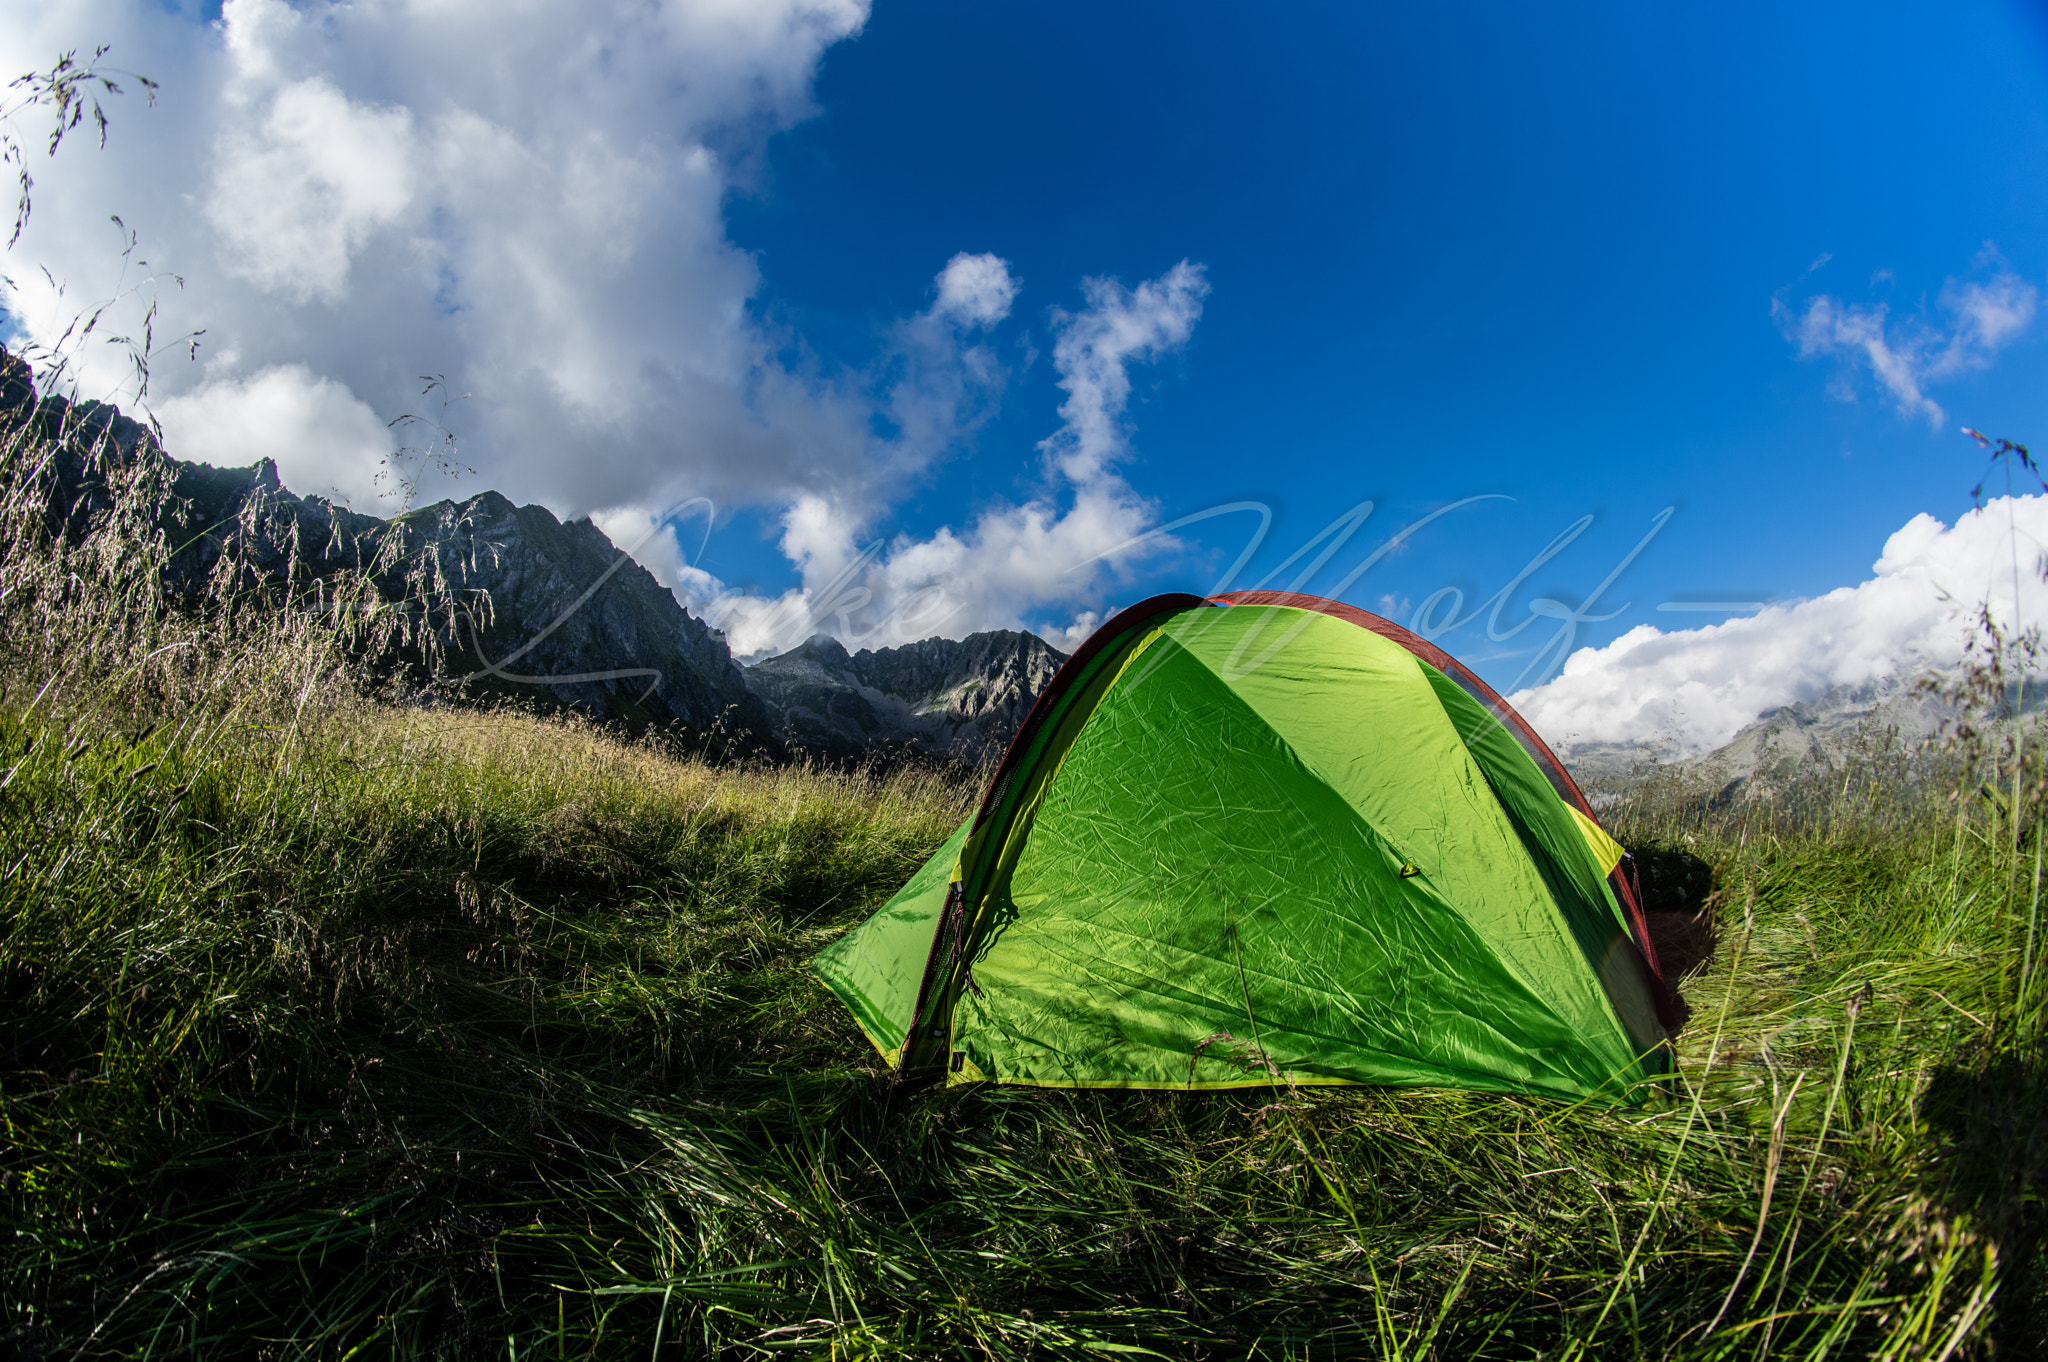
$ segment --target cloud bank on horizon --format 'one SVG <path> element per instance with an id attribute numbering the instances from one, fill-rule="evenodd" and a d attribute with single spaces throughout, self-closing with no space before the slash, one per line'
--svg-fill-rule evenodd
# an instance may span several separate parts
<path id="1" fill-rule="evenodd" d="M 174 454 L 230 467 L 273 456 L 292 489 L 389 510 L 391 416 L 419 408 L 421 375 L 444 375 L 455 424 L 496 490 L 571 517 L 589 514 L 698 610 L 729 629 L 742 656 L 793 644 L 816 628 L 880 645 L 1040 620 L 1089 622 L 1117 562 L 1067 571 L 1137 534 L 1153 510 L 1118 474 L 1131 370 L 1187 343 L 1208 284 L 1188 261 L 1136 286 L 1084 279 L 1080 312 L 1051 311 L 1055 366 L 1066 394 L 1036 494 L 920 540 L 874 543 L 870 529 L 941 459 L 966 447 L 999 402 L 1026 344 L 998 337 L 1024 285 L 996 254 L 963 250 L 938 266 L 926 310 L 882 324 L 878 360 L 858 370 L 819 357 L 765 305 L 757 262 L 727 238 L 725 202 L 757 177 L 768 138 L 813 114 L 812 88 L 823 54 L 866 24 L 868 0 L 603 0 L 505 11 L 495 0 L 359 0 L 349 4 L 227 0 L 216 23 L 131 0 L 82 0 L 62 6 L 8 6 L 0 63 L 41 70 L 62 50 L 111 43 L 110 59 L 161 82 L 158 108 L 116 104 L 109 146 L 38 165 L 38 206 L 10 267 L 5 306 L 30 341 L 52 342 L 81 310 L 127 285 L 112 213 L 141 234 L 138 255 L 186 280 L 182 293 L 165 281 L 160 329 L 204 331 L 197 364 L 158 362 L 149 399 Z M 695 497 L 780 518 L 782 547 L 803 586 L 772 599 L 733 589 L 690 566 L 673 534 L 646 532 Z M 136 404 L 123 355 L 94 346 L 75 354 L 81 394 Z M 469 494 L 425 470 L 420 497 Z"/>
<path id="2" fill-rule="evenodd" d="M 1837 686 L 1854 687 L 1892 679 L 1906 680 L 1957 665 L 1985 607 L 2002 629 L 2048 623 L 2048 584 L 2042 570 L 2048 551 L 2048 494 L 1995 499 L 1949 526 L 1923 512 L 1888 538 L 1868 580 L 1818 597 L 1697 629 L 1667 632 L 1642 624 L 1606 645 L 1574 652 L 1555 679 L 1508 699 L 1561 750 L 1586 742 L 1668 745 L 1684 756 L 1718 748 L 1766 711 L 1797 701 L 1815 701 Z"/>

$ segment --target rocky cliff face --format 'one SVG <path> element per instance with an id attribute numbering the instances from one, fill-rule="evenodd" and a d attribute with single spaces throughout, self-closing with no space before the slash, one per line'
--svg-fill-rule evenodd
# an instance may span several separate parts
<path id="1" fill-rule="evenodd" d="M 850 654 L 834 640 L 819 635 L 795 649 L 747 668 L 746 681 L 767 707 L 777 731 L 792 747 L 834 760 L 907 752 L 974 764 L 1003 752 L 1040 692 L 1067 657 L 1033 634 L 996 630 L 955 641 L 934 638 L 899 647 Z"/>
<path id="2" fill-rule="evenodd" d="M 640 726 L 673 724 L 765 739 L 771 729 L 768 717 L 748 689 L 722 637 L 685 611 L 670 592 L 587 519 L 562 522 L 542 506 L 516 506 L 494 491 L 459 502 L 445 501 L 412 512 L 384 532 L 403 533 L 418 562 L 428 560 L 450 594 L 480 602 L 469 627 L 459 631 L 446 665 L 471 690 L 521 698 L 543 693 L 558 704 Z M 322 508 L 308 507 L 304 515 L 317 521 Z"/>
<path id="3" fill-rule="evenodd" d="M 839 762 L 914 755 L 972 763 L 1000 754 L 1065 656 L 1032 634 L 1001 631 L 851 654 L 825 636 L 743 671 L 724 642 L 587 519 L 563 523 L 542 506 L 516 506 L 495 491 L 381 518 L 284 488 L 273 461 L 227 469 L 176 460 L 159 449 L 151 431 L 106 404 L 35 400 L 23 367 L 0 351 L 0 422 L 30 421 L 56 442 L 50 514 L 79 532 L 116 505 L 112 484 L 142 468 L 159 474 L 151 518 L 176 548 L 164 575 L 172 594 L 192 598 L 223 587 L 267 595 L 282 609 L 333 609 L 336 584 L 350 577 L 370 582 L 379 608 L 419 611 L 425 601 L 438 609 L 439 674 L 462 683 L 458 694 L 570 709 L 631 726 L 724 734 L 744 749 L 801 752 Z"/>
<path id="4" fill-rule="evenodd" d="M 684 611 L 673 595 L 586 519 L 564 523 L 540 506 L 516 507 L 496 491 L 420 508 L 387 520 L 285 489 L 271 460 L 240 470 L 185 463 L 162 454 L 149 430 L 102 403 L 70 405 L 51 397 L 27 413 L 45 434 L 60 437 L 53 510 L 79 527 L 113 505 L 107 482 L 140 461 L 161 460 L 166 492 L 155 519 L 178 549 L 166 574 L 173 591 L 193 597 L 231 568 L 237 589 L 266 591 L 285 609 L 330 608 L 330 584 L 347 572 L 368 578 L 385 604 L 418 610 L 422 598 L 457 607 L 458 624 L 442 630 L 442 673 L 462 680 L 464 693 L 571 709 L 629 725 L 729 734 L 744 746 L 773 745 L 767 713 L 747 687 L 721 636 Z"/>
<path id="5" fill-rule="evenodd" d="M 1860 750 L 1896 731 L 1896 740 L 1910 748 L 1940 733 L 1944 724 L 1960 717 L 1957 710 L 1908 684 L 1889 679 L 1859 687 L 1837 686 L 1813 703 L 1796 703 L 1762 714 L 1721 748 L 1692 759 L 1689 765 L 1704 775 L 1726 781 L 1748 780 L 1787 764 L 1802 768 L 1816 764 L 1835 770 L 1855 762 Z"/>

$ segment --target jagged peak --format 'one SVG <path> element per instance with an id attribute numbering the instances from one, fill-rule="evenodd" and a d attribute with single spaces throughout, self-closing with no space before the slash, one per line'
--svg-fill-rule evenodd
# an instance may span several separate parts
<path id="1" fill-rule="evenodd" d="M 414 589 L 407 567 L 392 567 L 377 556 L 395 533 L 406 555 L 431 548 L 440 558 L 435 589 L 489 597 L 493 605 L 477 629 L 448 639 L 446 679 L 464 681 L 467 695 L 582 710 L 638 729 L 652 724 L 694 734 L 722 733 L 726 744 L 780 751 L 766 712 L 748 689 L 724 642 L 637 562 L 616 563 L 609 538 L 587 517 L 563 524 L 546 506 L 519 507 L 494 488 L 409 508 L 354 509 L 344 500 L 293 494 L 270 457 L 229 469 L 176 458 L 158 445 L 152 432 L 107 403 L 35 399 L 31 371 L 0 347 L 0 404 L 13 428 L 29 422 L 37 438 L 55 441 L 58 482 L 51 495 L 74 509 L 97 505 L 113 494 L 94 474 L 94 459 L 162 458 L 174 491 L 151 508 L 182 546 L 163 569 L 167 587 L 191 599 L 204 591 L 217 564 L 226 559 L 280 588 L 345 572 L 373 571 L 372 587 L 391 600 Z M 518 673 L 476 664 L 492 656 L 520 658 Z"/>
<path id="2" fill-rule="evenodd" d="M 1066 655 L 1035 634 L 1025 631 L 1003 629 L 977 632 L 956 641 L 937 636 L 881 649 L 861 649 L 852 659 L 857 665 L 869 662 L 885 663 L 912 656 L 923 657 L 943 652 L 963 657 L 1012 651 L 1020 653 L 1042 652 L 1061 661 Z"/>
<path id="3" fill-rule="evenodd" d="M 817 632 L 796 647 L 752 665 L 759 667 L 775 667 L 777 663 L 785 667 L 808 662 L 839 670 L 849 670 L 853 663 L 853 659 L 835 637 Z"/>
<path id="4" fill-rule="evenodd" d="M 846 759 L 891 746 L 974 763 L 1008 742 L 1039 692 L 1066 657 L 1039 637 L 1023 631 L 994 629 L 956 640 L 936 637 L 850 655 L 839 641 L 824 634 L 746 669 L 747 684 L 779 714 L 792 741 Z"/>

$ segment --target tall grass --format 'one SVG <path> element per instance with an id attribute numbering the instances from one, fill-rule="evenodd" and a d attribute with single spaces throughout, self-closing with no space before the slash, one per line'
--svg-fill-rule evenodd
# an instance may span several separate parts
<path id="1" fill-rule="evenodd" d="M 70 528 L 14 519 L 0 561 L 7 700 L 0 708 L 0 1212 L 3 1345 L 24 1356 L 871 1357 L 2024 1357 L 2037 1331 L 2044 1134 L 2036 845 L 2029 819 L 1988 798 L 1943 801 L 1920 775 L 1841 792 L 1797 818 L 1670 792 L 1620 805 L 1613 822 L 1645 858 L 1682 851 L 1713 866 L 1713 950 L 1683 986 L 1692 1010 L 1673 1096 L 1641 1110 L 1417 1089 L 1138 1093 L 897 1088 L 804 961 L 876 907 L 963 816 L 976 792 L 939 775 L 710 765 L 568 721 L 377 700 L 331 620 L 237 597 L 152 597 L 148 502 L 117 497 Z M 28 487 L 41 436 L 8 445 L 7 489 Z"/>

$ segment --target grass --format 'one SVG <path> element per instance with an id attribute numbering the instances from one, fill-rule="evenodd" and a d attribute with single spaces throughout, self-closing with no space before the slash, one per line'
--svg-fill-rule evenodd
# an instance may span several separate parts
<path id="1" fill-rule="evenodd" d="M 1712 865 L 1717 933 L 1704 967 L 1687 980 L 1681 1080 L 1670 1099 L 1636 1110 L 1416 1089 L 1138 1093 L 895 1088 L 842 1009 L 803 970 L 809 955 L 879 905 L 961 818 L 977 792 L 942 776 L 712 765 L 566 721 L 369 698 L 346 638 L 228 592 L 194 604 L 158 600 L 139 553 L 107 553 L 105 525 L 147 544 L 134 519 L 61 533 L 37 518 L 27 436 L 6 447 L 8 537 L 0 564 L 0 1038 L 0 1346 L 26 1357 L 1083 1357 L 1692 1358 L 2030 1356 L 2037 1331 L 2048 1091 L 2041 1072 L 2035 833 L 1989 797 L 1950 803 L 1908 762 L 1730 809 L 1652 785 L 1609 819 L 1646 861 L 1685 854 Z"/>

